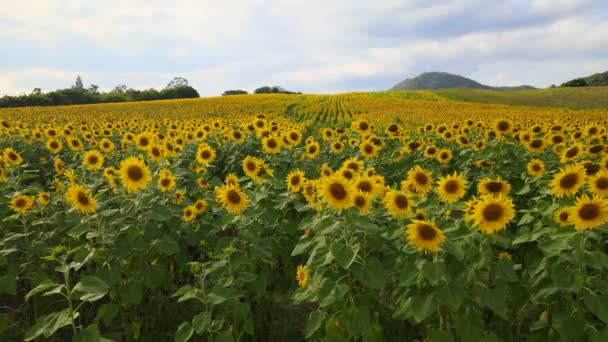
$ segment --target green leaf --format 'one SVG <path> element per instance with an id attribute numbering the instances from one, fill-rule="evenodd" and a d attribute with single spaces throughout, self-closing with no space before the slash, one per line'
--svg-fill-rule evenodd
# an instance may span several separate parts
<path id="1" fill-rule="evenodd" d="M 372 288 L 377 289 L 383 289 L 385 285 L 384 269 L 382 265 L 378 259 L 373 257 L 367 259 L 366 263 L 363 265 L 356 265 L 353 269 L 354 276 L 360 281 L 364 284 Z"/>
<path id="2" fill-rule="evenodd" d="M 95 324 L 89 326 L 85 329 L 83 329 L 74 336 L 72 341 L 75 342 L 96 342 L 101 341 L 101 337 L 98 326 Z"/>
<path id="3" fill-rule="evenodd" d="M 0 294 L 15 295 L 17 294 L 17 278 L 16 274 L 8 273 L 0 278 Z"/>
<path id="4" fill-rule="evenodd" d="M 192 325 L 198 335 L 201 335 L 209 329 L 212 318 L 210 312 L 202 312 L 193 317 L 192 321 Z"/>
<path id="5" fill-rule="evenodd" d="M 516 272 L 514 270 L 514 265 L 512 261 L 507 259 L 500 259 L 497 264 L 497 270 L 496 268 L 498 278 L 506 280 L 508 282 L 515 282 L 518 280 Z"/>
<path id="6" fill-rule="evenodd" d="M 469 342 L 477 342 L 482 335 L 483 323 L 481 313 L 474 309 L 472 310 L 462 311 L 456 315 L 455 323 L 456 331 L 463 341 Z"/>
<path id="7" fill-rule="evenodd" d="M 48 279 L 46 279 L 41 283 L 29 292 L 26 294 L 25 299 L 26 301 L 32 296 L 36 294 L 44 292 L 52 288 L 56 288 L 56 287 L 61 285 L 56 283 L 55 283 Z"/>
<path id="8" fill-rule="evenodd" d="M 335 242 L 330 246 L 330 250 L 338 264 L 345 269 L 349 268 L 355 259 L 358 250 L 358 246 L 354 249 L 349 245 L 344 244 L 340 242 Z"/>
<path id="9" fill-rule="evenodd" d="M 123 299 L 124 299 L 130 304 L 141 304 L 143 296 L 143 287 L 141 283 L 136 281 L 131 281 L 119 289 L 119 293 Z"/>
<path id="10" fill-rule="evenodd" d="M 440 330 L 434 330 L 428 332 L 427 337 L 429 342 L 451 342 L 453 341 L 453 337 L 449 332 Z"/>
<path id="11" fill-rule="evenodd" d="M 161 267 L 158 265 L 147 269 L 144 273 L 143 278 L 143 282 L 144 286 L 150 289 L 156 289 L 160 287 L 163 283 L 165 281 L 167 272 L 166 267 Z"/>
<path id="12" fill-rule="evenodd" d="M 79 292 L 83 293 L 79 300 L 92 302 L 103 298 L 108 291 L 109 287 L 103 280 L 95 276 L 83 276 L 80 282 L 75 285 L 73 289 L 74 292 Z"/>
<path id="13" fill-rule="evenodd" d="M 410 298 L 410 303 L 409 307 L 412 314 L 415 320 L 419 323 L 423 321 L 431 315 L 437 308 L 437 304 L 433 295 L 427 295 L 425 296 L 414 296 Z"/>
<path id="14" fill-rule="evenodd" d="M 118 304 L 112 303 L 106 303 L 101 306 L 98 311 L 96 317 L 97 320 L 101 320 L 104 324 L 107 328 L 108 327 L 117 315 L 119 313 L 120 307 Z"/>
<path id="15" fill-rule="evenodd" d="M 575 340 L 579 338 L 584 334 L 585 330 L 586 321 L 584 315 L 581 310 L 577 310 L 573 315 L 571 312 L 560 312 L 555 314 L 552 321 L 552 326 L 556 329 L 560 336 L 563 340 Z"/>
<path id="16" fill-rule="evenodd" d="M 594 295 L 590 294 L 585 296 L 584 301 L 585 306 L 596 316 L 605 323 L 608 324 L 608 295 Z"/>
<path id="17" fill-rule="evenodd" d="M 302 237 L 300 241 L 296 245 L 293 250 L 291 254 L 291 256 L 296 256 L 301 254 L 307 251 L 310 247 L 313 241 L 310 237 Z"/>
<path id="18" fill-rule="evenodd" d="M 175 337 L 175 342 L 185 342 L 189 340 L 193 335 L 194 330 L 190 322 L 183 322 L 178 328 Z"/>
<path id="19" fill-rule="evenodd" d="M 422 275 L 433 285 L 436 285 L 445 273 L 445 266 L 443 263 L 435 262 L 425 262 L 422 264 L 421 271 Z"/>
<path id="20" fill-rule="evenodd" d="M 325 319 L 326 315 L 326 313 L 322 311 L 317 310 L 310 313 L 307 322 L 305 330 L 305 338 L 309 338 L 310 337 L 318 330 Z"/>
<path id="21" fill-rule="evenodd" d="M 369 325 L 370 321 L 370 312 L 369 307 L 362 305 L 355 308 L 345 309 L 343 317 L 343 321 L 346 329 L 351 335 L 356 336 L 362 334 Z"/>
<path id="22" fill-rule="evenodd" d="M 319 306 L 324 307 L 335 303 L 341 301 L 348 291 L 348 285 L 344 284 L 337 284 L 330 281 L 326 283 L 326 284 L 319 293 L 319 299 L 320 297 Z M 328 293 L 327 289 L 330 289 Z"/>
<path id="23" fill-rule="evenodd" d="M 488 289 L 481 294 L 481 299 L 484 304 L 489 308 L 502 317 L 506 319 L 506 303 L 505 292 L 503 288 L 497 287 L 498 288 Z"/>
<path id="24" fill-rule="evenodd" d="M 176 240 L 169 236 L 164 236 L 163 238 L 157 241 L 156 246 L 158 249 L 160 253 L 167 255 L 172 255 L 178 253 L 180 250 L 178 242 Z"/>
<path id="25" fill-rule="evenodd" d="M 439 303 L 445 305 L 449 310 L 453 312 L 457 312 L 461 306 L 464 300 L 465 292 L 464 286 L 461 281 L 456 281 L 443 284 L 442 286 L 437 289 L 437 298 Z"/>
<path id="26" fill-rule="evenodd" d="M 39 317 L 35 324 L 27 330 L 24 337 L 24 341 L 30 341 L 41 335 L 48 337 L 52 335 L 59 329 L 67 325 L 71 324 L 70 313 L 69 309 L 62 310 L 64 311 L 55 312 Z M 74 319 L 78 317 L 78 313 L 75 313 Z"/>

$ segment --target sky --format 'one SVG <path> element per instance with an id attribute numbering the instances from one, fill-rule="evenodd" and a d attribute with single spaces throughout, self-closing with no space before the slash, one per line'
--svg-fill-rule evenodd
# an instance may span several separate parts
<path id="1" fill-rule="evenodd" d="M 289 90 L 311 93 L 334 93 L 354 91 L 385 90 L 402 80 L 429 71 L 443 71 L 458 74 L 491 86 L 509 86 L 525 84 L 541 87 L 608 70 L 608 0 L 459 0 L 455 1 L 415 0 L 295 0 L 273 1 L 241 0 L 130 0 L 83 1 L 64 0 L 22 1 L 0 0 L 0 95 L 19 95 L 40 87 L 44 92 L 72 86 L 78 74 L 86 86 L 97 84 L 103 92 L 122 84 L 137 89 L 152 88 L 163 89 L 173 77 L 184 77 L 203 96 L 215 96 L 228 89 L 243 89 L 250 92 L 262 85 L 279 85 Z"/>

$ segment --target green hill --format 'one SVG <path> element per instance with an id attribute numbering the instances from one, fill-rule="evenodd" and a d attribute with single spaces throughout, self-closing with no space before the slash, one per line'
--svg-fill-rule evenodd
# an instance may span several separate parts
<path id="1" fill-rule="evenodd" d="M 452 100 L 470 102 L 497 103 L 515 105 L 542 106 L 563 107 L 577 109 L 608 108 L 608 87 L 584 87 L 580 88 L 558 88 L 526 90 L 503 92 L 481 89 L 474 89 L 462 88 L 434 90 L 433 93 Z"/>
<path id="2" fill-rule="evenodd" d="M 512 91 L 530 89 L 535 89 L 530 86 L 506 87 L 493 87 L 485 85 L 471 79 L 465 77 L 444 72 L 427 72 L 413 78 L 404 80 L 391 88 L 390 91 L 403 90 L 429 90 L 453 88 L 460 88 L 483 89 L 497 91 Z"/>
<path id="3" fill-rule="evenodd" d="M 593 87 L 608 86 L 608 71 L 601 73 L 597 73 L 590 76 L 574 79 L 566 82 L 561 85 L 561 87 Z"/>

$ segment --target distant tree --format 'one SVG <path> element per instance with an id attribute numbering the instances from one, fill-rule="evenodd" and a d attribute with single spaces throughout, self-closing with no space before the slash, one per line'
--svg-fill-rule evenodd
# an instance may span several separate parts
<path id="1" fill-rule="evenodd" d="M 248 94 L 248 92 L 243 90 L 227 90 L 221 95 L 224 96 L 231 95 Z"/>
<path id="2" fill-rule="evenodd" d="M 262 94 L 271 93 L 272 89 L 271 88 L 267 86 L 263 86 L 256 89 L 254 91 L 255 94 Z"/>
<path id="3" fill-rule="evenodd" d="M 126 93 L 127 89 L 128 89 L 126 85 L 117 85 L 112 91 L 112 92 L 120 94 L 122 94 Z"/>
<path id="4" fill-rule="evenodd" d="M 557 85 L 553 84 L 549 87 L 552 88 L 556 88 L 556 86 Z"/>
<path id="5" fill-rule="evenodd" d="M 74 85 L 73 88 L 81 90 L 84 89 L 83 83 L 81 77 L 78 75 L 77 77 Z"/>
<path id="6" fill-rule="evenodd" d="M 94 84 L 93 84 L 92 85 L 91 84 L 87 90 L 91 93 L 96 94 L 98 93 L 99 86 Z"/>
<path id="7" fill-rule="evenodd" d="M 41 88 L 34 88 L 32 92 L 32 95 L 41 95 L 42 93 Z"/>
<path id="8" fill-rule="evenodd" d="M 575 79 L 564 83 L 560 86 L 562 87 L 583 87 L 587 86 L 587 84 L 585 80 L 581 78 L 577 79 Z"/>
<path id="9" fill-rule="evenodd" d="M 167 84 L 166 89 L 176 88 L 183 87 L 188 87 L 188 83 L 187 79 L 180 77 L 175 77 Z"/>

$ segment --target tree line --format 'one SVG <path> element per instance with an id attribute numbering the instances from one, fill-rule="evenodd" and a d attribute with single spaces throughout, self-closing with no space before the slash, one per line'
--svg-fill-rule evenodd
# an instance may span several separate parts
<path id="1" fill-rule="evenodd" d="M 158 90 L 152 88 L 143 90 L 138 90 L 129 88 L 125 85 L 120 85 L 108 92 L 100 92 L 98 85 L 91 85 L 87 88 L 84 87 L 81 77 L 78 76 L 75 83 L 72 87 L 43 93 L 40 88 L 35 88 L 31 93 L 18 96 L 5 96 L 0 98 L 0 108 L 15 107 L 40 106 L 50 106 L 84 104 L 106 103 L 119 102 L 144 101 L 171 99 L 194 98 L 199 98 L 199 92 L 189 85 L 187 80 L 181 77 L 176 77 L 168 83 L 164 89 Z"/>

